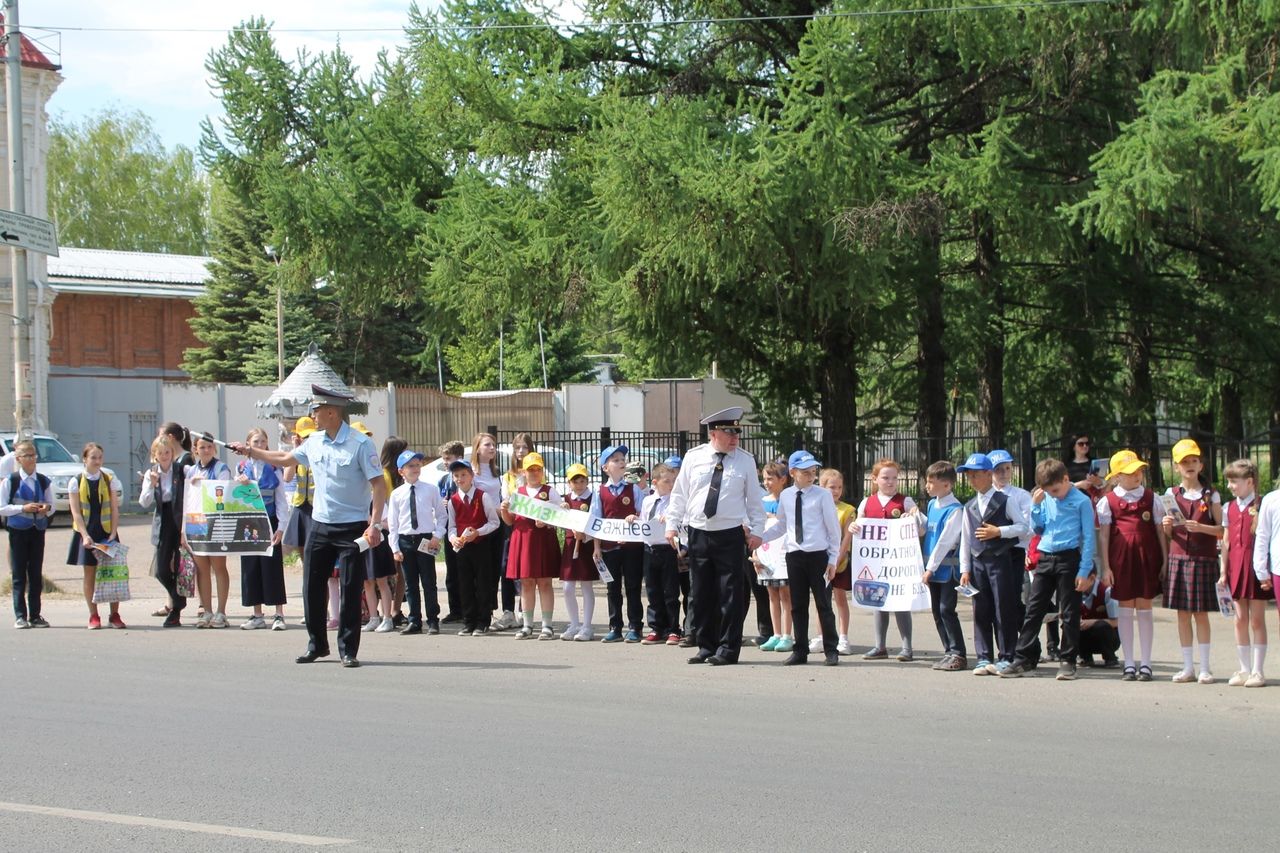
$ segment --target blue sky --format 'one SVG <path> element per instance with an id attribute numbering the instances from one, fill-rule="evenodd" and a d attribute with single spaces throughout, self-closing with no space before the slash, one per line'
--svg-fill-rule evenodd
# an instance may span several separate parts
<path id="1" fill-rule="evenodd" d="M 193 147 L 198 141 L 201 120 L 220 111 L 209 89 L 204 64 L 209 51 L 225 43 L 226 31 L 253 15 L 263 15 L 276 29 L 334 27 L 334 32 L 276 33 L 281 54 L 291 59 L 302 47 L 312 53 L 332 49 L 339 40 L 336 21 L 347 21 L 358 28 L 385 28 L 386 32 L 342 32 L 341 45 L 363 69 L 371 67 L 379 50 L 399 46 L 406 42 L 401 28 L 408 22 L 409 0 L 310 0 L 299 2 L 227 0 L 214 4 L 149 0 L 108 3 L 79 0 L 51 0 L 20 5 L 20 26 L 62 69 L 63 81 L 49 103 L 50 116 L 79 120 L 108 106 L 142 112 L 149 116 L 166 147 L 181 144 Z M 110 32 L 76 31 L 76 26 L 88 29 L 112 27 L 216 30 L 212 32 Z M 419 0 L 423 9 L 433 7 L 435 0 Z M 42 31 L 36 27 L 60 29 L 60 35 Z"/>

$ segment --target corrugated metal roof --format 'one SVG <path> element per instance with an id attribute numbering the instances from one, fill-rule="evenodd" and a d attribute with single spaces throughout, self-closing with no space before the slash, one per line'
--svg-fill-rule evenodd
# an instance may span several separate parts
<path id="1" fill-rule="evenodd" d="M 211 261 L 209 257 L 64 247 L 60 249 L 60 257 L 49 257 L 47 266 L 50 283 L 57 289 L 61 280 L 98 280 L 160 284 L 199 285 L 201 292 L 210 277 L 208 265 Z"/>

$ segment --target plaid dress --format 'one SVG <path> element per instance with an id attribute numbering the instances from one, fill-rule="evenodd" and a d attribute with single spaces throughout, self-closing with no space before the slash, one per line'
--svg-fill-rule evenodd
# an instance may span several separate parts
<path id="1" fill-rule="evenodd" d="M 1174 525 L 1168 556 L 1168 569 L 1164 589 L 1164 608 L 1196 612 L 1215 612 L 1219 609 L 1215 587 L 1219 575 L 1218 540 L 1209 534 L 1188 532 L 1185 526 Z M 1187 520 L 1215 526 L 1211 508 L 1216 494 L 1208 488 L 1194 499 L 1188 498 L 1182 485 L 1169 490 Z"/>

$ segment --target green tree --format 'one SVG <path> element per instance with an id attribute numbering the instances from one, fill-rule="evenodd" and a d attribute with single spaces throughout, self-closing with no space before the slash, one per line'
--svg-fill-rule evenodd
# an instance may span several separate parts
<path id="1" fill-rule="evenodd" d="M 209 180 L 198 167 L 192 150 L 182 146 L 167 150 L 155 132 L 150 119 L 142 113 L 108 109 L 77 122 L 57 119 L 51 122 L 48 187 L 49 205 L 62 245 L 119 250 L 205 255 L 209 237 Z"/>

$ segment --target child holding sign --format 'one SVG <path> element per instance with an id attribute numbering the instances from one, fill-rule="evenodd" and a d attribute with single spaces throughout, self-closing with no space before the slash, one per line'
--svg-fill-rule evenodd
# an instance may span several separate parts
<path id="1" fill-rule="evenodd" d="M 1258 522 L 1258 468 L 1251 460 L 1239 459 L 1228 465 L 1225 471 L 1229 486 L 1235 498 L 1223 513 L 1224 538 L 1222 546 L 1220 584 L 1228 588 L 1235 603 L 1235 634 L 1240 668 L 1228 682 L 1228 686 L 1265 687 L 1263 669 L 1267 646 L 1265 615 L 1267 603 L 1275 597 L 1269 574 L 1261 582 L 1253 569 L 1254 547 Z"/>
<path id="2" fill-rule="evenodd" d="M 520 595 L 523 613 L 523 624 L 514 635 L 518 641 L 532 637 L 532 627 L 536 601 L 541 600 L 542 627 L 539 640 L 554 640 L 552 625 L 554 602 L 552 580 L 559 572 L 561 554 L 558 538 L 554 528 L 534 519 L 513 514 L 510 510 L 511 498 L 502 501 L 499 508 L 503 521 L 511 527 L 506 576 L 512 580 L 520 580 Z M 522 466 L 524 483 L 511 496 L 524 495 L 540 501 L 558 505 L 562 499 L 556 490 L 544 482 L 545 464 L 540 454 L 532 451 L 524 456 Z"/>
<path id="3" fill-rule="evenodd" d="M 613 643 L 622 641 L 638 643 L 641 639 L 639 631 L 643 620 L 643 605 L 641 601 L 641 589 L 643 577 L 643 545 L 639 542 L 618 543 L 595 540 L 595 555 L 603 561 L 614 579 L 607 584 L 610 630 L 602 642 Z M 623 482 L 629 450 L 625 445 L 606 447 L 599 457 L 599 464 L 608 479 L 597 491 L 589 512 L 592 519 L 624 519 L 635 514 L 645 497 L 638 485 Z M 623 634 L 623 598 L 625 588 L 627 629 Z"/>
<path id="4" fill-rule="evenodd" d="M 286 599 L 282 550 L 279 546 L 282 538 L 277 509 L 280 501 L 281 480 L 275 467 L 262 460 L 244 459 L 239 464 L 236 482 L 243 484 L 254 482 L 258 485 L 268 517 L 272 533 L 272 552 L 269 556 L 249 555 L 241 557 L 242 606 L 253 608 L 253 615 L 239 627 L 246 630 L 265 628 L 264 605 L 274 606 L 275 610 L 271 630 L 286 630 L 283 609 Z M 252 428 L 247 435 L 246 443 L 261 450 L 269 450 L 269 438 L 262 428 Z"/>
<path id="5" fill-rule="evenodd" d="M 227 628 L 225 609 L 229 593 L 229 575 L 225 556 L 193 554 L 197 572 L 196 585 L 202 611 L 195 624 L 195 628 Z M 203 480 L 230 482 L 232 475 L 229 467 L 217 457 L 217 447 L 211 435 L 205 433 L 195 439 L 194 449 L 195 455 L 194 463 L 185 467 L 184 474 L 185 483 L 196 488 L 188 489 L 194 499 L 201 494 L 199 484 Z M 213 579 L 217 580 L 217 611 L 211 609 Z M 184 531 L 183 539 L 186 546 Z"/>
<path id="6" fill-rule="evenodd" d="M 830 584 L 835 573 L 842 535 L 831 492 L 815 485 L 819 463 L 808 451 L 800 450 L 791 454 L 788 464 L 794 485 L 784 489 L 778 499 L 777 516 L 778 524 L 766 530 L 762 539 L 770 541 L 785 537 L 786 562 L 792 602 L 792 616 L 796 638 L 795 650 L 783 663 L 788 666 L 807 663 L 810 648 L 808 643 L 809 599 L 812 594 L 818 613 L 826 666 L 839 664 L 835 621 L 831 606 Z"/>
<path id="7" fill-rule="evenodd" d="M 1195 441 L 1183 438 L 1173 446 L 1172 455 L 1182 483 L 1168 489 L 1164 500 L 1170 511 L 1162 521 L 1164 532 L 1170 539 L 1164 594 L 1164 607 L 1176 610 L 1179 640 L 1183 659 L 1183 669 L 1172 677 L 1173 683 L 1185 683 L 1198 680 L 1202 684 L 1214 684 L 1210 663 L 1210 632 L 1209 613 L 1219 609 L 1215 587 L 1218 571 L 1218 541 L 1222 536 L 1222 511 L 1220 495 L 1201 476 L 1203 469 L 1200 449 Z M 1198 676 L 1193 672 L 1192 621 L 1199 644 L 1201 669 Z M 1178 509 L 1182 518 L 1176 524 L 1170 505 Z"/>
<path id="8" fill-rule="evenodd" d="M 912 498 L 902 495 L 897 488 L 900 466 L 893 459 L 881 459 L 874 464 L 871 474 L 876 493 L 862 500 L 857 509 L 857 519 L 894 519 L 916 511 L 916 505 Z M 887 658 L 887 638 L 889 614 L 881 609 L 874 612 L 875 642 L 872 648 L 863 656 L 863 660 L 881 660 Z M 913 661 L 912 640 L 912 617 L 910 611 L 898 611 L 894 613 L 902 644 L 897 660 L 903 662 Z M 861 530 L 856 520 L 847 527 L 849 533 L 856 537 Z"/>
<path id="9" fill-rule="evenodd" d="M 595 638 L 592 627 L 595 599 L 593 583 L 600 577 L 593 561 L 593 548 L 587 541 L 586 535 L 575 531 L 566 531 L 560 571 L 566 608 L 570 619 L 569 625 L 561 635 L 561 640 L 588 642 Z M 571 491 L 561 503 L 562 508 L 584 511 L 589 510 L 592 500 L 586 466 L 579 464 L 569 465 L 566 473 Z M 580 615 L 577 597 L 579 589 L 582 595 L 582 607 Z"/>
<path id="10" fill-rule="evenodd" d="M 89 630 L 101 629 L 101 621 L 93 595 L 96 584 L 97 555 L 99 551 L 93 547 L 96 543 L 120 540 L 117 528 L 121 496 L 120 483 L 102 470 L 104 451 L 100 445 L 89 441 L 82 450 L 83 472 L 70 480 L 68 494 L 74 532 L 72 536 L 67 564 L 82 566 L 84 574 L 83 591 L 89 611 Z M 114 628 L 122 629 L 126 627 L 119 614 L 119 602 L 110 602 L 109 624 Z"/>

